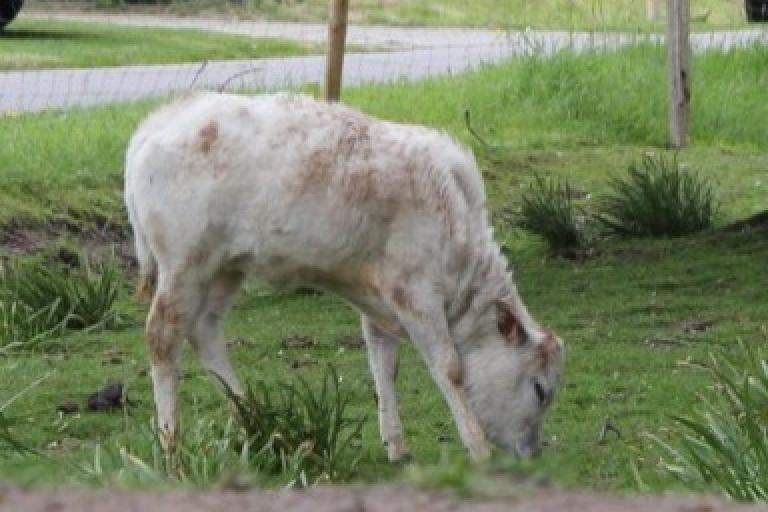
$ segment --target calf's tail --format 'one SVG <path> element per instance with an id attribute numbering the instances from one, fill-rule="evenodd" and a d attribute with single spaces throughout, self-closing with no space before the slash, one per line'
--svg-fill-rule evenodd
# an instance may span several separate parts
<path id="1" fill-rule="evenodd" d="M 135 237 L 136 252 L 139 268 L 139 274 L 136 292 L 136 296 L 139 300 L 146 301 L 151 300 L 154 295 L 156 285 L 157 273 L 157 267 L 155 259 L 146 243 L 143 233 L 136 232 Z"/>
<path id="2" fill-rule="evenodd" d="M 147 242 L 146 236 L 138 220 L 133 202 L 129 200 L 128 205 L 129 218 L 133 228 L 135 243 L 135 250 L 139 268 L 137 285 L 136 290 L 136 296 L 139 300 L 146 301 L 151 300 L 154 295 L 157 277 L 157 264 L 154 256 Z"/>

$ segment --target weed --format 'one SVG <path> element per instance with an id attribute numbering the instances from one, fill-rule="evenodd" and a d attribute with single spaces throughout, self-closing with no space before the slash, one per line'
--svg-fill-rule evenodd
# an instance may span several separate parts
<path id="1" fill-rule="evenodd" d="M 251 460 L 247 442 L 243 443 L 240 429 L 231 419 L 222 426 L 218 418 L 205 417 L 198 419 L 182 432 L 177 449 L 173 454 L 167 455 L 161 445 L 159 432 L 153 427 L 140 429 L 140 433 L 126 443 L 103 444 L 95 446 L 91 461 L 83 465 L 83 480 L 106 484 L 118 484 L 123 486 L 160 485 L 179 483 L 202 487 L 217 483 L 232 475 L 250 472 Z"/>
<path id="2" fill-rule="evenodd" d="M 8 448 L 13 452 L 20 455 L 41 455 L 35 449 L 17 439 L 10 429 L 13 422 L 10 418 L 5 415 L 5 412 L 8 407 L 21 397 L 50 377 L 51 373 L 48 373 L 37 379 L 7 400 L 0 404 L 0 446 L 4 446 Z"/>
<path id="3" fill-rule="evenodd" d="M 17 262 L 0 268 L 0 347 L 5 349 L 22 346 L 30 348 L 61 334 L 68 329 L 79 330 L 100 327 L 115 327 L 120 321 L 113 307 L 121 286 L 121 276 L 116 263 L 110 260 L 100 266 L 97 273 L 87 264 L 76 270 L 63 270 L 49 267 L 39 263 Z"/>
<path id="4" fill-rule="evenodd" d="M 535 179 L 526 193 L 522 197 L 521 222 L 522 227 L 545 238 L 552 253 L 561 254 L 568 249 L 582 249 L 587 247 L 591 244 L 592 240 L 586 220 L 588 216 L 583 209 L 576 205 L 574 191 L 567 180 L 561 181 L 545 180 L 541 175 L 536 175 Z"/>
<path id="5" fill-rule="evenodd" d="M 162 447 L 159 434 L 155 428 L 133 437 L 133 443 L 96 446 L 92 461 L 84 467 L 86 479 L 102 483 L 115 482 L 126 485 L 181 483 L 199 486 L 207 486 L 240 475 L 277 476 L 284 485 L 304 487 L 319 481 L 346 479 L 354 473 L 358 458 L 347 453 L 359 436 L 365 418 L 349 418 L 347 412 L 350 397 L 339 389 L 339 375 L 332 367 L 323 376 L 321 388 L 316 393 L 302 377 L 291 383 L 281 382 L 273 390 L 261 381 L 248 387 L 245 396 L 239 397 L 227 391 L 237 410 L 237 423 L 231 419 L 221 428 L 219 417 L 201 417 L 189 428 L 183 429 L 175 451 L 167 454 Z"/>
<path id="6" fill-rule="evenodd" d="M 6 352 L 11 349 L 22 347 L 32 348 L 63 333 L 65 329 L 64 321 L 58 320 L 59 302 L 55 301 L 50 304 L 39 309 L 34 309 L 17 300 L 0 299 L 0 352 Z"/>
<path id="7" fill-rule="evenodd" d="M 240 397 L 228 392 L 235 406 L 238 417 L 246 433 L 250 446 L 260 449 L 261 464 L 269 470 L 298 475 L 310 480 L 342 480 L 351 476 L 357 464 L 357 457 L 350 457 L 347 453 L 359 437 L 365 421 L 364 417 L 350 418 L 347 412 L 351 397 L 340 389 L 340 377 L 333 367 L 329 367 L 323 377 L 319 391 L 315 392 L 305 379 L 297 377 L 295 382 L 280 382 L 273 391 L 262 381 L 248 385 L 244 396 Z"/>
<path id="8" fill-rule="evenodd" d="M 754 348 L 740 341 L 736 357 L 730 357 L 724 353 L 717 357 L 713 356 L 710 368 L 716 381 L 717 396 L 703 402 L 703 407 L 691 416 L 675 416 L 680 447 L 675 447 L 656 436 L 651 437 L 664 451 L 669 460 L 663 462 L 664 469 L 686 484 L 689 488 L 707 490 L 715 489 L 734 499 L 742 501 L 768 501 L 768 381 L 768 367 L 766 347 Z"/>
<path id="9" fill-rule="evenodd" d="M 617 178 L 612 181 L 612 194 L 604 198 L 600 206 L 600 220 L 607 230 L 618 235 L 627 236 L 680 236 L 699 232 L 712 226 L 716 210 L 715 194 L 711 185 L 707 180 L 694 172 L 682 169 L 675 159 L 670 160 L 662 156 L 645 155 L 639 164 L 632 164 L 628 170 L 628 174 L 625 179 Z"/>

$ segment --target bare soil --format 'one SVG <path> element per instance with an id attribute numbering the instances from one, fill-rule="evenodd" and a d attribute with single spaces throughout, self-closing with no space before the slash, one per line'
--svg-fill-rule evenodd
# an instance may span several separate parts
<path id="1" fill-rule="evenodd" d="M 198 512 L 260 511 L 267 512 L 408 512 L 412 511 L 425 512 L 567 512 L 732 512 L 767 511 L 767 506 L 739 505 L 708 497 L 662 496 L 658 497 L 620 497 L 553 491 L 542 491 L 517 497 L 492 500 L 466 500 L 439 493 L 390 486 L 366 488 L 320 488 L 307 491 L 220 491 L 202 492 L 188 491 L 150 492 L 65 490 L 32 492 L 11 488 L 0 489 L 0 512 L 98 512 L 138 511 L 169 512 L 173 511 Z"/>
<path id="2" fill-rule="evenodd" d="M 87 226 L 65 221 L 29 222 L 13 222 L 0 228 L 0 258 L 41 253 L 58 241 L 68 240 L 88 257 L 91 262 L 113 255 L 128 269 L 135 267 L 130 229 L 123 225 L 112 224 L 104 220 L 97 222 L 91 222 Z M 60 256 L 64 264 L 72 263 L 65 260 L 73 256 L 66 251 L 59 251 L 59 254 L 52 254 L 54 258 Z"/>

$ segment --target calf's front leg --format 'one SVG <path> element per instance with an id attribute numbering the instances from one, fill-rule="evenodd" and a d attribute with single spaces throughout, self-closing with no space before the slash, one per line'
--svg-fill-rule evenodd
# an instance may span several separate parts
<path id="1" fill-rule="evenodd" d="M 490 449 L 476 415 L 470 407 L 463 385 L 463 375 L 462 364 L 449 329 L 440 297 L 422 291 L 434 289 L 429 283 L 421 283 L 406 288 L 398 286 L 393 288 L 392 303 L 399 320 L 425 361 L 433 379 L 441 391 L 448 405 L 457 426 L 461 440 L 469 452 L 471 458 L 476 462 L 487 460 L 490 456 Z M 423 292 L 420 296 L 418 290 Z"/>

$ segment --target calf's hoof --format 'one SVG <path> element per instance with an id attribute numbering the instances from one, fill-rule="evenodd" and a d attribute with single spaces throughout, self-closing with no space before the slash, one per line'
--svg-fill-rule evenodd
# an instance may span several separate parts
<path id="1" fill-rule="evenodd" d="M 391 463 L 405 464 L 410 462 L 414 459 L 401 439 L 388 442 L 384 441 L 384 445 L 386 446 L 388 458 Z"/>
<path id="2" fill-rule="evenodd" d="M 489 445 L 485 442 L 469 449 L 469 455 L 473 463 L 480 464 L 487 462 L 491 456 L 491 449 Z"/>

